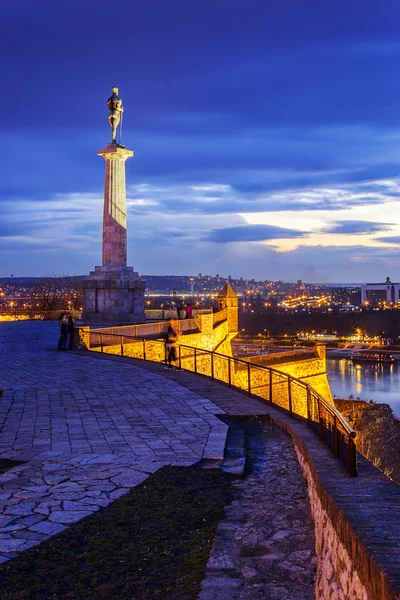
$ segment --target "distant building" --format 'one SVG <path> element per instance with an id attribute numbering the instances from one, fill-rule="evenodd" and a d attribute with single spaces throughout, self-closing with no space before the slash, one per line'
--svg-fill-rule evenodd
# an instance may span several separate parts
<path id="1" fill-rule="evenodd" d="M 397 303 L 400 299 L 400 283 L 392 283 L 387 276 L 385 283 L 368 283 L 361 286 L 361 301 L 363 304 L 367 302 L 372 306 L 380 304 L 378 302 Z"/>
<path id="2" fill-rule="evenodd" d="M 332 288 L 332 300 L 333 302 L 345 305 L 359 306 L 361 303 L 361 288 L 356 286 L 350 286 L 346 287 L 338 287 Z"/>

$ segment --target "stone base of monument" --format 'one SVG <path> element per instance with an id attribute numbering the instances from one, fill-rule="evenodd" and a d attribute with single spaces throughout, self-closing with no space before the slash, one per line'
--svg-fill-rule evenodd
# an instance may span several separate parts
<path id="1" fill-rule="evenodd" d="M 84 295 L 84 310 L 81 320 L 87 323 L 128 324 L 142 323 L 146 321 L 144 295 L 146 283 L 131 267 L 124 267 L 96 266 L 94 271 L 82 282 Z"/>

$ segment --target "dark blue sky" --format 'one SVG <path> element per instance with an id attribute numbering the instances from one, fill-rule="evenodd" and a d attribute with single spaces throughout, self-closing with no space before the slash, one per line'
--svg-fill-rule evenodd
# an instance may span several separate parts
<path id="1" fill-rule="evenodd" d="M 2 0 L 0 40 L 3 105 L 0 151 L 1 170 L 0 187 L 0 276 L 60 273 L 88 273 L 101 259 L 101 231 L 104 161 L 95 152 L 109 141 L 106 101 L 114 84 L 118 86 L 125 105 L 123 141 L 136 155 L 127 162 L 129 264 L 144 274 L 191 274 L 197 272 L 268 279 L 319 281 L 358 281 L 400 277 L 398 262 L 400 239 L 400 118 L 399 101 L 400 45 L 400 3 L 386 0 L 203 0 L 197 3 L 177 0 L 126 0 L 116 3 L 97 1 Z"/>

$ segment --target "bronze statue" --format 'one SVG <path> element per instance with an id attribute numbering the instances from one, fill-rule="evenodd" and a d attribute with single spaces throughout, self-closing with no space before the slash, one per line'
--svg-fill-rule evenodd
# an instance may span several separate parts
<path id="1" fill-rule="evenodd" d="M 108 117 L 110 125 L 112 129 L 112 143 L 117 144 L 116 137 L 117 128 L 121 121 L 120 134 L 121 139 L 122 121 L 122 112 L 123 114 L 122 99 L 118 95 L 118 87 L 112 87 L 112 94 L 108 100 L 107 103 L 109 111 L 109 115 Z"/>

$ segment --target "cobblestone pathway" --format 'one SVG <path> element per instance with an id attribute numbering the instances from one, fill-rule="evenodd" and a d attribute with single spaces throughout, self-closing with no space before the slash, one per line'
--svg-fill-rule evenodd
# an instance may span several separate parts
<path id="1" fill-rule="evenodd" d="M 291 439 L 271 422 L 253 419 L 247 425 L 247 464 L 249 471 L 246 478 L 235 480 L 233 502 L 225 508 L 225 519 L 220 523 L 209 561 L 199 600 L 310 600 L 314 598 L 315 558 L 314 526 L 310 511 L 305 483 L 299 468 Z"/>
<path id="2" fill-rule="evenodd" d="M 169 379 L 127 363 L 55 351 L 58 329 L 55 323 L 0 323 L 0 390 L 4 390 L 0 398 L 0 457 L 29 461 L 0 475 L 0 563 L 58 532 L 125 493 L 163 465 L 192 465 L 204 457 L 215 458 L 223 455 L 227 426 L 213 415 L 225 413 L 215 403 Z"/>
<path id="3" fill-rule="evenodd" d="M 141 368 L 127 359 L 55 351 L 58 332 L 57 323 L 22 323 L 0 324 L 0 402 L 0 457 L 28 461 L 0 475 L 0 562 L 6 561 L 20 551 L 32 547 L 122 495 L 164 465 L 191 465 L 203 458 L 222 458 L 228 426 L 215 416 L 224 414 L 241 415 L 268 414 L 269 408 L 264 404 L 226 387 L 188 373 L 159 372 L 160 366 L 147 363 Z M 201 600 L 242 600 L 265 599 L 306 600 L 312 597 L 314 566 L 314 537 L 304 481 L 289 437 L 269 422 L 264 421 L 261 430 L 257 424 L 249 437 L 250 471 L 245 479 L 238 479 L 234 485 L 234 501 L 226 509 L 226 519 L 220 524 L 200 596 Z"/>

